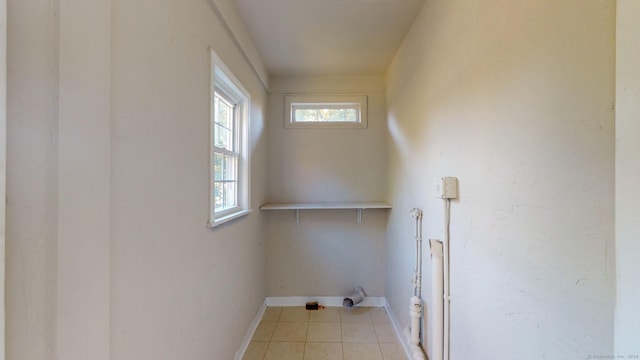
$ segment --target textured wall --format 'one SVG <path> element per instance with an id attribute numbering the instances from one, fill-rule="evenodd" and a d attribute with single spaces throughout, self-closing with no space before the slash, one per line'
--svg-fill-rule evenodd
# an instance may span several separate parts
<path id="1" fill-rule="evenodd" d="M 443 238 L 443 201 L 434 198 L 433 184 L 436 177 L 455 176 L 459 178 L 460 198 L 452 203 L 451 244 L 451 359 L 579 359 L 590 355 L 611 354 L 613 349 L 614 121 L 614 59 L 615 1 L 477 1 L 457 0 L 427 2 L 387 73 L 388 124 L 392 140 L 390 144 L 390 197 L 393 203 L 386 246 L 387 295 L 398 318 L 407 325 L 406 303 L 410 293 L 413 247 L 411 219 L 404 210 L 417 205 L 425 209 L 425 238 Z M 430 259 L 425 253 L 424 298 L 430 303 Z"/>

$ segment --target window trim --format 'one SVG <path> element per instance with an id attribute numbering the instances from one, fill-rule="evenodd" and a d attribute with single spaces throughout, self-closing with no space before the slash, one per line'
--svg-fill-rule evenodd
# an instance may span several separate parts
<path id="1" fill-rule="evenodd" d="M 210 104 L 210 135 L 209 158 L 210 173 L 209 178 L 209 197 L 210 203 L 208 227 L 212 228 L 251 213 L 250 202 L 250 162 L 249 153 L 250 99 L 250 94 L 217 55 L 212 49 L 211 52 L 211 71 L 210 94 L 209 100 Z M 214 158 L 218 148 L 215 144 L 215 110 L 214 101 L 216 92 L 220 93 L 226 100 L 230 100 L 235 108 L 234 112 L 236 117 L 234 134 L 237 142 L 238 159 L 237 170 L 237 206 L 220 211 L 216 211 L 214 190 L 215 178 Z"/>
<path id="2" fill-rule="evenodd" d="M 337 128 L 360 129 L 366 129 L 368 124 L 367 115 L 367 108 L 368 104 L 366 95 L 336 94 L 312 94 L 308 95 L 285 95 L 285 128 Z M 300 107 L 301 103 L 303 107 L 305 104 L 312 108 L 316 107 L 320 104 L 330 104 L 329 107 L 336 107 L 340 104 L 359 104 L 359 112 L 360 122 L 295 122 L 294 111 Z"/>

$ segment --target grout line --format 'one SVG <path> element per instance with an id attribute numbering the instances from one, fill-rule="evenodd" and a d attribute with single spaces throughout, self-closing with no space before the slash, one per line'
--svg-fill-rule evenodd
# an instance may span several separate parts
<path id="1" fill-rule="evenodd" d="M 346 355 L 345 350 L 344 334 L 342 326 L 345 319 L 342 314 L 341 307 L 336 307 L 341 341 L 337 342 L 318 342 L 321 343 L 339 343 L 341 348 L 341 353 L 344 360 Z M 371 307 L 367 307 L 367 314 L 366 319 L 370 321 L 366 322 L 371 325 L 374 331 L 378 351 L 382 359 L 384 359 L 384 355 L 380 338 L 376 329 Z M 261 358 L 265 360 L 269 349 L 270 349 L 274 342 L 273 337 L 275 333 L 275 328 L 280 324 L 288 322 L 286 321 L 281 321 L 282 314 L 284 309 L 280 306 L 277 316 L 276 324 L 267 342 L 267 348 Z M 309 335 L 311 320 L 311 311 L 307 311 L 306 332 L 302 346 L 303 346 L 302 353 L 303 359 L 306 354 L 307 346 L 309 343 Z M 384 306 L 382 307 L 372 306 L 376 308 L 382 308 L 386 317 L 398 343 L 402 348 L 402 339 L 398 338 L 398 333 L 394 331 L 394 319 L 392 319 L 392 315 Z M 356 342 L 354 343 L 370 344 L 374 344 L 371 342 Z M 301 342 L 287 340 L 288 343 L 299 343 Z M 260 322 L 262 322 L 266 308 L 262 315 Z M 326 322 L 320 321 L 318 323 L 324 323 Z M 279 306 L 271 306 L 272 308 Z M 249 340 L 253 341 L 253 337 Z"/>
<path id="2" fill-rule="evenodd" d="M 303 347 L 302 358 L 304 359 L 305 352 L 306 352 L 308 336 L 309 336 L 309 332 L 310 314 L 307 314 L 307 329 L 304 343 Z"/>

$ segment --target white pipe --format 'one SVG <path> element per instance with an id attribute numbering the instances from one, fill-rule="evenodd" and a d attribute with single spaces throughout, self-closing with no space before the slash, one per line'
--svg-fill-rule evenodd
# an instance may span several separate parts
<path id="1" fill-rule="evenodd" d="M 411 345 L 413 360 L 425 360 L 425 355 L 420 345 L 420 321 L 422 317 L 421 285 L 422 279 L 422 209 L 415 208 L 411 210 L 411 216 L 416 220 L 415 229 L 416 251 L 416 266 L 413 278 L 413 295 L 410 299 L 410 312 L 411 326 L 409 330 L 404 333 Z"/>
<path id="2" fill-rule="evenodd" d="M 432 278 L 433 292 L 432 297 L 433 305 L 432 303 L 429 319 L 432 319 L 432 348 L 431 359 L 435 360 L 439 360 L 443 359 L 443 350 L 444 342 L 443 338 L 444 332 L 444 311 L 443 307 L 444 300 L 443 295 L 444 291 L 443 284 L 443 243 L 435 239 L 431 239 L 430 244 L 432 260 Z"/>
<path id="3" fill-rule="evenodd" d="M 444 333 L 443 346 L 444 354 L 443 359 L 448 360 L 450 353 L 450 282 L 449 259 L 449 245 L 450 213 L 450 199 L 446 199 L 444 211 L 445 211 L 444 218 L 445 227 L 444 231 L 443 252 L 443 280 L 444 284 L 443 288 L 444 308 Z"/>
<path id="4" fill-rule="evenodd" d="M 422 277 L 422 253 L 423 255 L 422 246 L 422 212 L 420 212 L 418 224 L 418 228 L 416 240 L 417 240 L 419 257 L 418 258 L 418 271 L 416 277 L 416 287 L 417 297 L 421 299 Z"/>
<path id="5" fill-rule="evenodd" d="M 410 337 L 410 345 L 419 345 L 420 341 L 420 320 L 422 315 L 421 300 L 418 296 L 413 296 L 410 300 L 410 316 L 411 320 Z"/>
<path id="6" fill-rule="evenodd" d="M 416 220 L 415 227 L 416 253 L 416 267 L 414 273 L 413 286 L 414 284 L 414 295 L 421 299 L 422 272 L 422 218 L 423 214 L 421 209 L 415 208 L 411 210 L 412 217 Z"/>
<path id="7" fill-rule="evenodd" d="M 409 345 L 410 349 L 410 358 L 413 360 L 426 360 L 426 357 L 420 345 Z M 410 336 L 411 336 L 409 328 L 405 328 L 404 331 L 404 335 L 407 340 L 410 340 Z"/>

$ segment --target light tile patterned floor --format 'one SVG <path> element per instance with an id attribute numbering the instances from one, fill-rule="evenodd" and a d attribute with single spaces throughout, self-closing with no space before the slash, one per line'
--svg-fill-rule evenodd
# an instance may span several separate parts
<path id="1" fill-rule="evenodd" d="M 317 310 L 307 310 L 303 307 L 268 307 L 242 360 L 406 360 L 404 352 L 395 334 L 384 308 L 362 307 L 347 310 L 343 308 L 333 307 Z"/>

